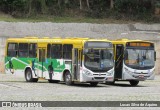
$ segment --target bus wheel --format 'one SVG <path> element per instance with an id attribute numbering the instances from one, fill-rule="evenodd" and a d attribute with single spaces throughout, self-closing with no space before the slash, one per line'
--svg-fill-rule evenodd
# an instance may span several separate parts
<path id="1" fill-rule="evenodd" d="M 58 80 L 48 80 L 49 83 L 57 83 L 61 81 Z"/>
<path id="2" fill-rule="evenodd" d="M 107 85 L 114 85 L 115 83 L 115 81 L 111 82 L 106 82 Z"/>
<path id="3" fill-rule="evenodd" d="M 130 82 L 131 86 L 135 86 L 138 85 L 139 81 L 133 80 L 128 81 Z"/>
<path id="4" fill-rule="evenodd" d="M 38 78 L 33 78 L 32 82 L 37 82 L 38 80 Z"/>
<path id="5" fill-rule="evenodd" d="M 73 84 L 72 77 L 69 71 L 68 70 L 65 74 L 65 83 L 68 85 L 72 85 Z"/>
<path id="6" fill-rule="evenodd" d="M 25 78 L 27 82 L 37 82 L 38 80 L 38 78 L 32 78 L 32 73 L 30 69 L 27 69 L 25 73 Z"/>
<path id="7" fill-rule="evenodd" d="M 98 82 L 90 82 L 90 85 L 93 87 L 97 86 Z"/>

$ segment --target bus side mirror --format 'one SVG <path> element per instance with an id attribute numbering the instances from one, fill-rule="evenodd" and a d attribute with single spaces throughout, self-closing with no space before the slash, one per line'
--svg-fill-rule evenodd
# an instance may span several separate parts
<path id="1" fill-rule="evenodd" d="M 83 55 L 84 54 L 88 53 L 88 49 L 84 49 L 83 51 Z"/>
<path id="2" fill-rule="evenodd" d="M 128 51 L 126 50 L 124 50 L 124 53 L 123 58 L 129 57 L 128 56 Z"/>
<path id="3" fill-rule="evenodd" d="M 156 61 L 156 50 L 154 53 L 154 61 Z"/>

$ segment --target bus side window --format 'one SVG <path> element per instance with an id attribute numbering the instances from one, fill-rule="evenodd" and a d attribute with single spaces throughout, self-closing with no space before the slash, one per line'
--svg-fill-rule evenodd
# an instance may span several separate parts
<path id="1" fill-rule="evenodd" d="M 10 57 L 17 57 L 18 49 L 18 43 L 9 43 L 8 45 L 7 52 L 7 56 Z"/>
<path id="2" fill-rule="evenodd" d="M 34 58 L 37 56 L 37 44 L 36 43 L 32 43 L 30 44 L 29 45 L 29 57 Z"/>
<path id="3" fill-rule="evenodd" d="M 28 44 L 26 43 L 19 43 L 19 47 L 18 56 L 21 57 L 28 57 Z"/>
<path id="4" fill-rule="evenodd" d="M 60 44 L 52 44 L 51 55 L 52 58 L 57 59 L 61 59 L 62 57 L 62 45 Z"/>
<path id="5" fill-rule="evenodd" d="M 73 45 L 69 44 L 64 44 L 63 47 L 63 58 L 66 59 L 72 59 L 72 51 Z"/>
<path id="6" fill-rule="evenodd" d="M 47 47 L 47 58 L 50 58 L 51 56 L 51 44 L 48 44 Z"/>

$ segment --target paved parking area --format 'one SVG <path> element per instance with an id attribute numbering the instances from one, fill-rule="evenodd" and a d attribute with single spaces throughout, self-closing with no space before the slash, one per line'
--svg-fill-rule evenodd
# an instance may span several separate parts
<path id="1" fill-rule="evenodd" d="M 25 79 L 13 75 L 1 74 L 0 75 L 0 97 L 1 101 L 160 101 L 160 75 L 156 75 L 156 76 L 155 80 L 144 81 L 139 83 L 139 85 L 135 87 L 131 87 L 129 83 L 130 82 L 116 82 L 115 86 L 111 85 L 99 84 L 98 85 L 97 87 L 90 87 L 90 85 L 86 83 L 84 84 L 76 84 L 72 86 L 68 86 L 63 83 L 65 82 L 57 83 L 50 83 L 49 84 L 47 80 L 40 80 L 36 83 L 31 83 L 25 82 Z"/>

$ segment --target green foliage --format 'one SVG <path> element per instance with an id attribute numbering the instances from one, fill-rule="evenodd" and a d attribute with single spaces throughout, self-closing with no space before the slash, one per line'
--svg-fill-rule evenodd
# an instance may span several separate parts
<path id="1" fill-rule="evenodd" d="M 82 10 L 80 7 L 80 0 L 0 0 L 0 11 L 4 13 L 8 14 L 14 17 L 35 17 L 40 15 L 43 16 L 63 17 L 86 17 L 99 18 L 128 19 L 139 19 L 152 19 L 153 7 L 160 7 L 160 3 L 159 2 L 153 5 L 153 4 L 152 0 L 114 0 L 114 9 L 110 9 L 110 4 L 111 0 L 88 0 L 89 2 L 89 7 L 86 0 L 81 0 L 82 2 Z"/>
<path id="2" fill-rule="evenodd" d="M 137 14 L 146 13 L 150 13 L 152 9 L 151 0 L 115 0 L 115 9 L 120 12 L 124 13 Z"/>
<path id="3" fill-rule="evenodd" d="M 26 0 L 1 0 L 0 3 L 0 10 L 6 13 L 14 14 L 12 13 L 16 12 L 23 12 L 25 10 L 24 6 L 25 8 Z"/>
<path id="4" fill-rule="evenodd" d="M 95 18 L 103 18 L 104 17 L 106 12 L 107 12 L 110 7 L 110 3 L 109 0 L 91 0 L 92 2 L 90 4 L 90 9 L 92 10 L 88 11 L 87 12 L 87 16 Z"/>
<path id="5" fill-rule="evenodd" d="M 157 1 L 155 5 L 156 8 L 160 8 L 160 0 L 159 2 Z"/>

